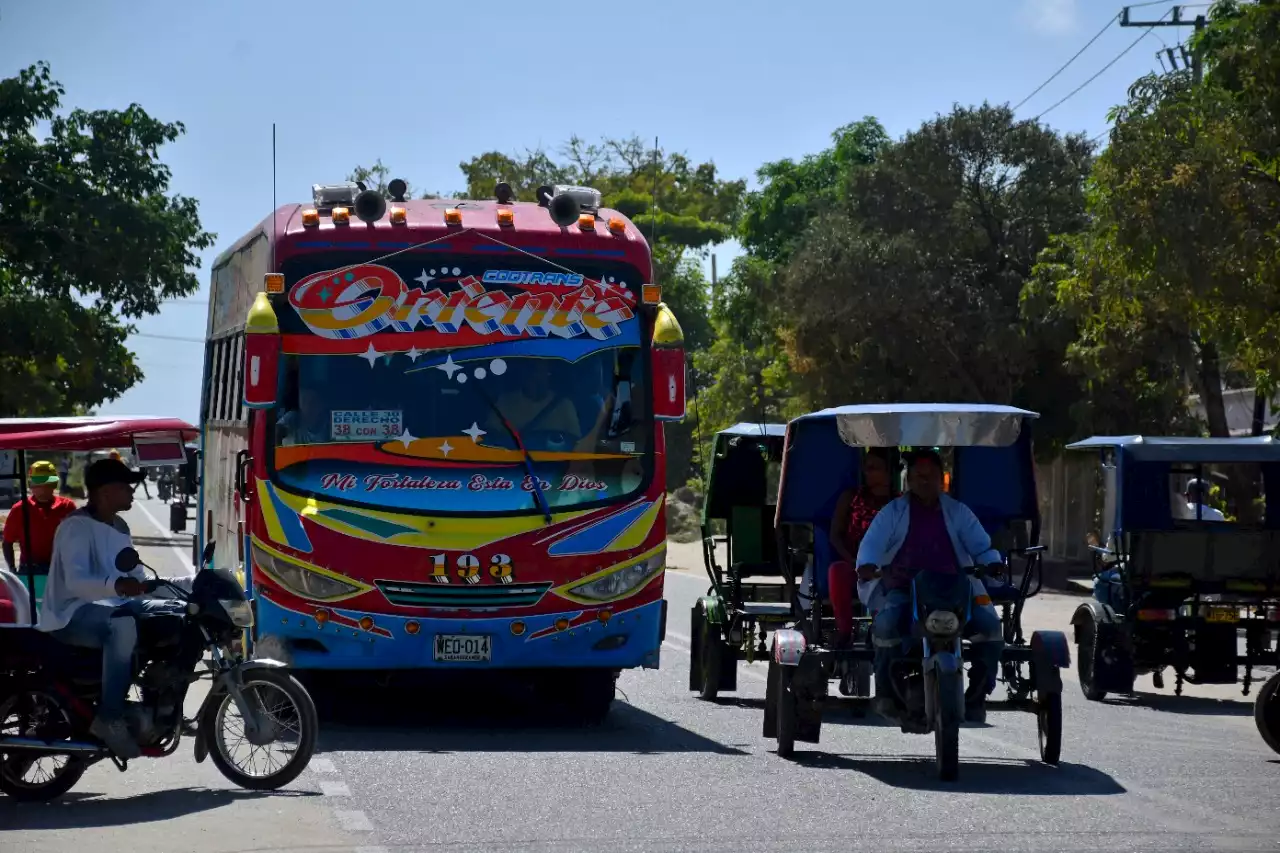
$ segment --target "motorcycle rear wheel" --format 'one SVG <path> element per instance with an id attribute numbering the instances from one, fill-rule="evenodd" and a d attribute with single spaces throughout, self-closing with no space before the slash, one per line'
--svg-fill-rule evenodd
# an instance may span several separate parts
<path id="1" fill-rule="evenodd" d="M 275 669 L 254 669 L 244 673 L 243 693 L 250 702 L 257 693 L 262 706 L 270 713 L 281 705 L 280 700 L 267 698 L 275 693 L 287 698 L 296 712 L 290 716 L 296 729 L 296 743 L 289 758 L 282 767 L 265 775 L 250 774 L 234 764 L 231 756 L 225 724 L 228 713 L 239 713 L 235 701 L 227 692 L 207 705 L 199 721 L 200 735 L 205 739 L 210 759 L 224 776 L 239 787 L 251 790 L 276 790 L 295 780 L 307 766 L 315 750 L 318 732 L 318 715 L 312 698 L 300 682 L 286 672 Z M 277 726 L 288 724 L 290 719 L 280 720 L 272 713 L 272 723 Z M 230 735 L 243 742 L 243 735 Z"/>
<path id="2" fill-rule="evenodd" d="M 67 754 L 35 754 L 28 752 L 0 753 L 0 791 L 16 801 L 25 802 L 43 802 L 53 800 L 68 792 L 81 778 L 89 764 L 82 756 Z M 23 688 L 9 696 L 0 706 L 0 736 L 37 736 L 52 739 L 71 738 L 73 728 L 69 711 L 54 693 L 37 688 Z M 24 779 L 31 770 L 33 762 L 43 762 L 49 759 L 61 759 L 66 762 L 54 770 L 49 778 L 39 781 Z"/>

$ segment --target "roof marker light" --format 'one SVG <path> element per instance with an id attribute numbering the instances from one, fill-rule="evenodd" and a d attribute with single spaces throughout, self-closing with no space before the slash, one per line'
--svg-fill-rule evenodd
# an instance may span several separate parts
<path id="1" fill-rule="evenodd" d="M 593 215 L 586 213 L 581 213 L 578 218 L 578 225 L 581 230 L 586 231 L 595 231 L 595 218 Z"/>
<path id="2" fill-rule="evenodd" d="M 350 222 L 350 212 L 349 208 L 343 207 L 334 207 L 331 213 L 332 222 L 336 225 L 348 225 Z"/>
<path id="3" fill-rule="evenodd" d="M 445 210 L 444 218 L 447 225 L 462 225 L 462 214 L 459 208 L 449 208 Z"/>
<path id="4" fill-rule="evenodd" d="M 407 221 L 407 210 L 403 207 L 390 207 L 390 222 L 394 225 L 404 225 Z"/>
<path id="5" fill-rule="evenodd" d="M 514 225 L 514 210 L 507 208 L 501 208 L 497 210 L 497 221 L 500 226 L 509 227 Z"/>
<path id="6" fill-rule="evenodd" d="M 302 223 L 304 227 L 315 227 L 319 225 L 319 213 L 316 209 L 312 208 L 310 209 L 305 209 L 302 213 Z"/>
<path id="7" fill-rule="evenodd" d="M 621 235 L 625 233 L 626 227 L 625 221 L 620 217 L 611 217 L 608 221 L 609 230 L 616 235 Z"/>

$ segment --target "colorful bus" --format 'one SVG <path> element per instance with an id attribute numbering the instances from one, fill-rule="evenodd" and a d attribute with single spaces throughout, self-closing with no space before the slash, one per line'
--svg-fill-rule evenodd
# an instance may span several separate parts
<path id="1" fill-rule="evenodd" d="M 664 421 L 684 417 L 685 360 L 680 326 L 653 283 L 649 246 L 636 226 L 587 187 L 541 187 L 538 202 L 513 202 L 510 188 L 499 184 L 496 200 L 405 200 L 393 181 L 389 198 L 355 184 L 315 185 L 312 204 L 285 204 L 214 262 L 203 395 L 198 549 L 211 537 L 222 553 L 238 553 L 257 612 L 251 650 L 304 670 L 480 669 L 554 671 L 596 715 L 607 713 L 619 671 L 657 667 L 665 628 Z"/>

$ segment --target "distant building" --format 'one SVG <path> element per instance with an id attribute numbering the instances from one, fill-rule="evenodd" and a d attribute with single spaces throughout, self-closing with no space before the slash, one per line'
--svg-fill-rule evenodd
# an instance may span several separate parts
<path id="1" fill-rule="evenodd" d="M 1251 435 L 1255 395 L 1254 388 L 1227 390 L 1223 392 L 1224 404 L 1229 429 L 1232 436 L 1246 436 Z M 1264 434 L 1274 431 L 1280 423 L 1280 415 L 1277 411 L 1275 401 L 1269 401 L 1264 418 Z M 1206 417 L 1205 410 L 1197 394 L 1191 398 L 1192 412 L 1203 421 Z"/>

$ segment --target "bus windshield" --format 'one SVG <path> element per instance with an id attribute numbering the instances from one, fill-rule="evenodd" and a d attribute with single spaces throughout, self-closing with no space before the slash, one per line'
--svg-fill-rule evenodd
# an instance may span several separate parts
<path id="1" fill-rule="evenodd" d="M 458 350 L 388 354 L 370 360 L 346 355 L 287 356 L 282 366 L 279 413 L 275 425 L 275 471 L 280 484 L 310 493 L 375 506 L 436 512 L 510 513 L 536 511 L 529 463 L 553 509 L 623 499 L 646 485 L 652 458 L 652 420 L 648 417 L 640 346 L 621 346 L 597 350 L 572 361 L 546 354 L 528 355 L 507 344 Z"/>

